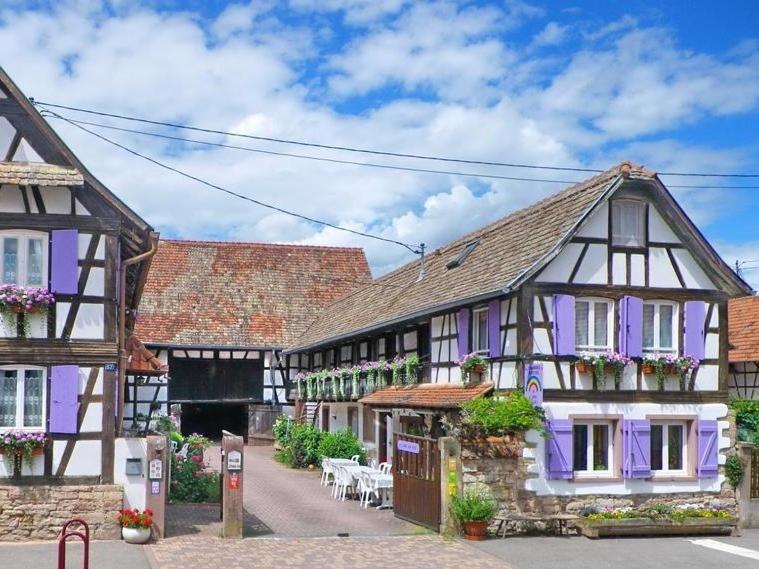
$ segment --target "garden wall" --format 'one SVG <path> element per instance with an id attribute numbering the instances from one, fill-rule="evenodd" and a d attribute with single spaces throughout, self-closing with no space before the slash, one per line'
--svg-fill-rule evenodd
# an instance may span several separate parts
<path id="1" fill-rule="evenodd" d="M 528 470 L 534 461 L 523 456 L 527 445 L 521 437 L 493 437 L 489 439 L 461 441 L 462 481 L 464 488 L 476 484 L 485 484 L 499 504 L 499 517 L 517 513 L 539 517 L 556 514 L 578 514 L 583 508 L 591 506 L 602 508 L 636 507 L 656 503 L 663 503 L 671 505 L 690 504 L 725 508 L 736 514 L 737 504 L 734 492 L 724 483 L 721 493 L 690 493 L 617 495 L 539 496 L 525 489 L 525 480 L 537 476 Z M 514 533 L 543 528 L 539 523 L 510 522 L 508 530 Z M 494 532 L 499 522 L 493 522 L 489 531 Z"/>
<path id="2" fill-rule="evenodd" d="M 0 485 L 0 541 L 54 540 L 63 524 L 74 517 L 82 519 L 89 524 L 91 535 L 94 539 L 120 539 L 120 527 L 115 518 L 122 507 L 123 495 L 123 487 L 116 485 L 18 485 Z"/>

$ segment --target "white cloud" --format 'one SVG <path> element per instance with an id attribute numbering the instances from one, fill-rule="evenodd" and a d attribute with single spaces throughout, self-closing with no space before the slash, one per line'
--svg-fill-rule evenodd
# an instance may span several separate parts
<path id="1" fill-rule="evenodd" d="M 534 47 L 553 46 L 561 44 L 567 37 L 569 26 L 565 26 L 561 25 L 556 22 L 549 22 L 534 38 L 532 43 Z"/>

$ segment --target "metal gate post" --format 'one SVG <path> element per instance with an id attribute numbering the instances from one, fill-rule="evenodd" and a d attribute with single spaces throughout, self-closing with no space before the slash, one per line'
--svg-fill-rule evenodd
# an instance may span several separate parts
<path id="1" fill-rule="evenodd" d="M 243 437 L 235 435 L 227 431 L 222 431 L 222 478 L 223 482 L 222 493 L 222 538 L 242 538 L 243 534 L 243 456 L 244 444 Z"/>
<path id="2" fill-rule="evenodd" d="M 66 543 L 68 538 L 72 537 L 76 537 L 82 540 L 84 549 L 83 554 L 83 569 L 89 569 L 89 528 L 86 522 L 80 519 L 73 519 L 66 522 L 63 526 L 60 533 L 58 544 L 58 569 L 66 569 Z M 68 529 L 71 524 L 78 524 L 84 528 L 84 532 L 78 531 L 72 531 Z"/>

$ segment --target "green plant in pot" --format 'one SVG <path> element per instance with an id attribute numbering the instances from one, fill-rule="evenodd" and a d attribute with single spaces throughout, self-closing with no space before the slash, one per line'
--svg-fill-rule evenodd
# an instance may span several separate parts
<path id="1" fill-rule="evenodd" d="M 462 494 L 458 494 L 452 497 L 450 509 L 452 514 L 464 531 L 465 539 L 479 541 L 486 539 L 488 524 L 497 511 L 497 504 L 486 486 L 478 484 L 466 488 Z"/>

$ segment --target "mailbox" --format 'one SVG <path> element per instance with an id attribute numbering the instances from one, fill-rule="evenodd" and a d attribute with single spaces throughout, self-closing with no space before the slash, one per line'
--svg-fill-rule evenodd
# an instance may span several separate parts
<path id="1" fill-rule="evenodd" d="M 143 473 L 142 458 L 126 458 L 125 473 L 127 475 L 142 475 Z"/>

